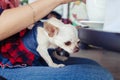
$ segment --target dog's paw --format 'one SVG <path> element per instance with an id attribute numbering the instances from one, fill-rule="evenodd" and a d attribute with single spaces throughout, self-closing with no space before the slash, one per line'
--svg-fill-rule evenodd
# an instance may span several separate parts
<path id="1" fill-rule="evenodd" d="M 52 64 L 48 66 L 55 68 L 60 68 L 66 66 L 64 64 L 60 64 L 52 63 Z"/>

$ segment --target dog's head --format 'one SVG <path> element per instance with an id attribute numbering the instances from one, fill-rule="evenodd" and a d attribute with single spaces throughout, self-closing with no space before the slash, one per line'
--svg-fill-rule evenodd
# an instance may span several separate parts
<path id="1" fill-rule="evenodd" d="M 76 28 L 70 24 L 65 24 L 63 23 L 59 20 L 55 18 L 51 18 L 49 19 L 45 22 L 44 23 L 44 28 L 47 33 L 49 37 L 49 39 L 51 43 L 52 44 L 56 45 L 61 48 L 70 53 L 74 53 L 79 51 L 79 43 L 80 41 L 78 37 L 78 32 Z"/>

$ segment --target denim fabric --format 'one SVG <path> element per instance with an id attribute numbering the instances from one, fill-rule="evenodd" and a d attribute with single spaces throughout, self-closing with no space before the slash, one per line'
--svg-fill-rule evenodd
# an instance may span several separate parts
<path id="1" fill-rule="evenodd" d="M 28 50 L 31 52 L 35 55 L 35 59 L 34 59 L 34 62 L 32 63 L 32 65 L 41 65 L 41 63 L 38 62 L 42 62 L 40 60 L 38 60 L 40 57 L 39 53 L 36 51 L 36 49 L 38 45 L 37 40 L 36 40 L 37 38 L 36 37 L 37 37 L 37 29 L 38 27 L 42 27 L 43 26 L 43 23 L 41 21 L 39 21 L 34 24 L 34 27 L 25 34 L 25 36 L 22 38 L 22 41 L 27 50 Z M 43 61 L 43 60 L 42 61 Z"/>
<path id="2" fill-rule="evenodd" d="M 110 72 L 106 70 L 106 69 L 102 67 L 97 63 L 96 62 L 89 59 L 81 58 L 71 58 L 65 62 L 63 62 L 67 65 L 66 66 L 62 68 L 53 68 L 46 66 L 35 66 L 20 68 L 15 68 L 11 69 L 7 68 L 3 69 L 0 69 L 0 75 L 8 79 L 9 80 L 113 80 L 113 78 Z M 59 64 L 59 61 L 58 62 Z"/>
<path id="3" fill-rule="evenodd" d="M 0 8 L 0 14 L 4 11 L 2 10 L 4 9 Z"/>
<path id="4" fill-rule="evenodd" d="M 37 55 L 39 55 L 37 51 L 36 50 L 36 49 L 38 45 L 36 38 L 37 36 L 37 29 L 38 27 L 42 27 L 43 25 L 43 23 L 41 22 L 36 22 L 33 28 L 27 32 L 23 38 L 22 39 L 23 43 L 28 50 Z"/>

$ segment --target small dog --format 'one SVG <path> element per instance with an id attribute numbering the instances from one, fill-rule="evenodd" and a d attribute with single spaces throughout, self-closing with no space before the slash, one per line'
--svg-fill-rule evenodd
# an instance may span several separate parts
<path id="1" fill-rule="evenodd" d="M 65 24 L 63 23 L 59 20 L 55 18 L 51 18 L 49 19 L 45 22 L 44 23 L 44 28 L 38 27 L 37 30 L 37 41 L 38 43 L 37 50 L 42 57 L 50 67 L 62 67 L 66 65 L 62 64 L 58 64 L 54 63 L 49 55 L 47 50 L 50 48 L 55 48 L 59 47 L 70 53 L 75 53 L 79 51 L 79 45 L 78 45 L 80 41 L 78 37 L 78 33 L 76 28 L 70 24 Z"/>

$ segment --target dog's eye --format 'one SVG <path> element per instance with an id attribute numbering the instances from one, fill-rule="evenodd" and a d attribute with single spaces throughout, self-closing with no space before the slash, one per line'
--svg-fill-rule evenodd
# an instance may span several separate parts
<path id="1" fill-rule="evenodd" d="M 80 44 L 80 41 L 78 41 L 77 44 Z"/>
<path id="2" fill-rule="evenodd" d="M 65 45 L 69 46 L 70 44 L 71 46 L 71 42 L 69 41 L 64 43 L 66 44 Z"/>

